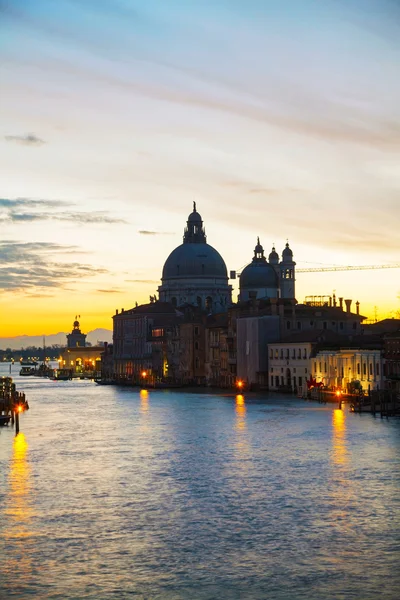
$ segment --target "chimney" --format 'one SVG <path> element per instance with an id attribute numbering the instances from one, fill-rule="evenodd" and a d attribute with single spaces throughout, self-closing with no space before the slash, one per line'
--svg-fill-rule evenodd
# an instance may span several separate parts
<path id="1" fill-rule="evenodd" d="M 121 311 L 121 313 L 124 313 L 124 308 L 122 308 Z"/>
<path id="2" fill-rule="evenodd" d="M 119 311 L 117 308 L 116 310 L 116 315 L 120 314 L 119 313 Z"/>
<path id="3" fill-rule="evenodd" d="M 356 313 L 357 315 L 361 314 L 359 312 L 359 308 L 360 304 L 358 300 L 356 303 Z"/>
<path id="4" fill-rule="evenodd" d="M 329 297 L 329 307 L 332 307 L 332 297 Z"/>
<path id="5" fill-rule="evenodd" d="M 351 307 L 352 301 L 351 299 L 347 299 L 344 301 L 346 305 L 346 312 L 349 314 L 351 311 Z"/>
<path id="6" fill-rule="evenodd" d="M 333 293 L 333 306 L 336 307 L 337 305 L 336 299 L 336 295 L 337 294 Z"/>
<path id="7" fill-rule="evenodd" d="M 339 297 L 339 306 L 342 311 L 343 309 L 343 298 L 341 297 Z"/>

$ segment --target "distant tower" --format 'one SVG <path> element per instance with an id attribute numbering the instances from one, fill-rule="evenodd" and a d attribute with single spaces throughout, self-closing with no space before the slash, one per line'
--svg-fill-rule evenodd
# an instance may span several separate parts
<path id="1" fill-rule="evenodd" d="M 296 264 L 293 260 L 293 253 L 289 246 L 288 241 L 282 253 L 282 260 L 279 264 L 280 272 L 280 282 L 281 298 L 286 298 L 295 299 L 295 266 Z"/>
<path id="2" fill-rule="evenodd" d="M 86 347 L 86 334 L 83 334 L 80 329 L 80 324 L 78 320 L 78 315 L 77 315 L 73 324 L 73 329 L 71 333 L 67 335 L 67 348 Z M 80 314 L 79 317 L 80 319 Z"/>

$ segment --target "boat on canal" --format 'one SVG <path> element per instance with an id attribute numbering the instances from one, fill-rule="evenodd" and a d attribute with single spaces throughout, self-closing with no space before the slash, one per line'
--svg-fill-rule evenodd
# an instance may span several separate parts
<path id="1" fill-rule="evenodd" d="M 36 374 L 36 370 L 34 367 L 28 366 L 22 366 L 22 367 L 19 373 L 20 376 L 35 376 Z"/>
<path id="2" fill-rule="evenodd" d="M 70 369 L 56 369 L 52 378 L 50 378 L 54 381 L 64 381 L 71 380 L 72 378 L 72 370 Z"/>

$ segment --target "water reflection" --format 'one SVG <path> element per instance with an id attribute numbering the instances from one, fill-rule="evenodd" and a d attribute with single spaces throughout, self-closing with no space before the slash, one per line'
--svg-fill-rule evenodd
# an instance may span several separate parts
<path id="1" fill-rule="evenodd" d="M 235 427 L 238 431 L 246 429 L 246 409 L 244 396 L 238 393 L 235 400 L 235 409 L 237 420 L 236 418 L 236 423 Z"/>
<path id="2" fill-rule="evenodd" d="M 332 460 L 333 464 L 339 466 L 343 466 L 347 464 L 348 460 L 348 454 L 346 442 L 346 415 L 344 410 L 339 409 L 335 409 L 332 414 L 332 431 L 333 435 Z"/>
<path id="3" fill-rule="evenodd" d="M 140 392 L 140 408 L 141 412 L 145 413 L 148 411 L 149 407 L 149 394 L 147 389 L 141 389 Z"/>
<path id="4" fill-rule="evenodd" d="M 27 457 L 28 444 L 23 433 L 19 433 L 14 439 L 13 444 L 13 452 L 9 477 L 10 485 L 10 490 L 8 498 L 6 513 L 10 518 L 9 531 L 6 533 L 7 537 L 18 538 L 23 538 L 32 535 L 30 531 L 30 525 L 33 513 L 30 503 L 30 469 Z"/>

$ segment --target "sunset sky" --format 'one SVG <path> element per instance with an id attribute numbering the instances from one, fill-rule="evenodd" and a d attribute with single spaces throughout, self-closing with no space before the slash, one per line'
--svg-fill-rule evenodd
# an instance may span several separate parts
<path id="1" fill-rule="evenodd" d="M 112 328 L 111 317 L 117 308 L 129 308 L 156 292 L 164 261 L 175 246 L 181 243 L 184 225 L 194 200 L 205 222 L 208 240 L 223 256 L 229 269 L 240 269 L 251 260 L 258 234 L 267 254 L 274 242 L 280 254 L 288 238 L 298 267 L 400 263 L 400 5 L 398 0 L 39 0 L 0 0 L 0 281 L 0 336 L 47 334 L 70 329 L 76 312 L 82 315 L 82 329 Z M 373 318 L 375 305 L 380 319 L 394 314 L 400 307 L 400 268 L 373 271 L 297 274 L 297 297 L 335 294 L 360 301 L 360 313 Z"/>

